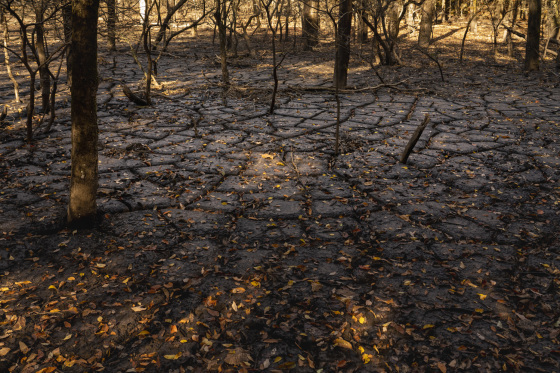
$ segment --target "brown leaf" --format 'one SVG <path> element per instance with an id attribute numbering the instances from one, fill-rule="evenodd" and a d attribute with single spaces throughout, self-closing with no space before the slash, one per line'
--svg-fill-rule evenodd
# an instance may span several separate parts
<path id="1" fill-rule="evenodd" d="M 11 348 L 5 347 L 0 349 L 0 356 L 4 356 L 9 353 L 10 349 Z"/>
<path id="2" fill-rule="evenodd" d="M 24 342 L 20 341 L 19 342 L 20 351 L 24 354 L 28 354 L 27 353 L 29 350 L 29 348 Z"/>
<path id="3" fill-rule="evenodd" d="M 447 368 L 445 362 L 441 362 L 441 361 L 437 363 L 438 368 L 439 368 L 442 373 L 446 373 L 447 372 Z"/>
<path id="4" fill-rule="evenodd" d="M 226 356 L 224 360 L 226 363 L 231 365 L 238 366 L 245 363 L 248 363 L 253 360 L 249 354 L 248 352 L 241 348 L 235 348 L 237 349 L 228 350 L 228 354 Z"/>

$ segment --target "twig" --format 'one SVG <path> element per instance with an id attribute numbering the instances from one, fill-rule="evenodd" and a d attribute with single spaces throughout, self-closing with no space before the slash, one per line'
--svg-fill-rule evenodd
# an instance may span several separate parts
<path id="1" fill-rule="evenodd" d="M 446 82 L 445 81 L 441 65 L 437 59 L 438 58 L 433 57 L 429 52 L 418 46 L 415 46 L 415 48 L 425 55 L 437 64 L 440 74 L 442 82 Z"/>
<path id="2" fill-rule="evenodd" d="M 406 164 L 409 156 L 413 149 L 426 127 L 430 120 L 429 114 L 426 114 L 424 119 L 422 123 L 418 126 L 405 148 L 401 156 L 400 161 L 401 163 Z"/>

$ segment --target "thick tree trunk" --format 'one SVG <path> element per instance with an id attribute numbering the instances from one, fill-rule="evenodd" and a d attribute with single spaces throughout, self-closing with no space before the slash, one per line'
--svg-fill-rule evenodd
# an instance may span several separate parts
<path id="1" fill-rule="evenodd" d="M 342 0 L 339 6 L 339 18 L 337 30 L 336 41 L 335 69 L 334 74 L 334 85 L 339 89 L 345 88 L 347 84 L 347 78 L 350 55 L 351 24 L 352 18 L 352 0 Z"/>
<path id="2" fill-rule="evenodd" d="M 97 63 L 97 28 L 99 0 L 72 0 L 72 45 L 73 57 L 72 62 L 76 68 L 72 69 L 71 104 L 72 137 L 71 172 L 70 194 L 67 219 L 69 224 L 89 225 L 95 221 L 97 210 L 96 198 L 98 183 L 98 155 L 97 151 L 98 141 L 97 108 L 96 96 L 98 86 Z"/>
<path id="3" fill-rule="evenodd" d="M 117 19 L 116 8 L 116 0 L 106 0 L 107 6 L 107 35 L 108 39 L 109 47 L 112 51 L 116 50 L 116 23 Z"/>
<path id="4" fill-rule="evenodd" d="M 318 8 L 319 4 L 318 0 L 304 0 L 303 7 L 303 15 L 302 24 L 303 37 L 305 41 L 304 50 L 310 50 L 318 44 L 319 40 L 319 17 Z"/>
<path id="5" fill-rule="evenodd" d="M 431 39 L 433 20 L 435 11 L 434 0 L 425 0 L 422 6 L 422 16 L 421 20 L 419 33 L 418 38 L 418 45 L 422 48 L 426 48 L 429 46 Z"/>
<path id="6" fill-rule="evenodd" d="M 525 64 L 525 71 L 532 71 L 539 70 L 539 54 L 540 34 L 541 12 L 541 6 L 542 8 L 541 0 L 528 0 L 529 10 L 528 26 L 526 47 Z"/>

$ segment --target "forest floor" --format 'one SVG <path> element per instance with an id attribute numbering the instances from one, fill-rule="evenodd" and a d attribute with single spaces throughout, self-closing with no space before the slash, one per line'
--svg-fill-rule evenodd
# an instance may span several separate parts
<path id="1" fill-rule="evenodd" d="M 313 88 L 330 86 L 332 67 L 332 44 L 320 45 L 318 51 L 289 54 L 280 69 L 280 94 L 274 114 L 267 114 L 271 83 L 270 55 L 230 60 L 230 70 L 234 84 L 223 106 L 216 53 L 209 36 L 187 37 L 173 44 L 158 64 L 160 89 L 154 91 L 154 106 L 137 108 L 122 94 L 121 81 L 134 88 L 142 78 L 125 45 L 117 52 L 101 51 L 99 100 L 99 227 L 79 231 L 62 227 L 68 194 L 70 161 L 70 113 L 67 88 L 61 83 L 57 120 L 48 134 L 40 135 L 32 146 L 24 144 L 23 119 L 10 115 L 0 134 L 0 371 L 29 372 L 133 372 L 280 371 L 309 372 L 560 371 L 560 347 L 560 92 L 558 75 L 547 68 L 527 76 L 521 72 L 521 42 L 515 58 L 490 58 L 488 40 L 468 38 L 464 63 L 456 62 L 464 28 L 437 26 L 435 35 L 445 35 L 430 50 L 443 63 L 444 83 L 434 62 L 403 42 L 403 66 L 377 68 L 380 75 L 394 87 L 357 90 L 341 93 L 341 155 L 334 156 L 336 104 L 332 91 Z M 377 76 L 354 55 L 348 85 L 364 88 L 381 85 Z M 406 165 L 398 162 L 404 147 L 427 113 L 430 121 Z M 11 87 L 3 71 L 1 87 L 4 97 L 10 97 Z M 200 119 L 196 135 L 190 118 Z"/>

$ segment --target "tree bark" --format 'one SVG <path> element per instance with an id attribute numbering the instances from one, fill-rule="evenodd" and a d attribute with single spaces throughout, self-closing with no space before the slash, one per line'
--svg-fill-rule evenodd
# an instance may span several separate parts
<path id="1" fill-rule="evenodd" d="M 426 48 L 430 45 L 432 30 L 434 14 L 435 7 L 434 4 L 434 0 L 425 0 L 422 6 L 422 16 L 421 20 L 419 33 L 418 38 L 418 45 L 422 48 Z"/>
<path id="2" fill-rule="evenodd" d="M 318 8 L 319 4 L 318 0 L 305 0 L 303 3 L 303 19 L 302 21 L 303 25 L 302 29 L 305 42 L 304 49 L 306 50 L 310 50 L 318 44 L 319 40 L 319 17 Z"/>
<path id="3" fill-rule="evenodd" d="M 42 98 L 42 113 L 49 113 L 50 101 L 50 89 L 51 82 L 47 59 L 48 59 L 45 42 L 44 27 L 43 20 L 44 22 L 44 7 L 42 4 L 35 7 L 36 27 L 35 25 L 36 44 L 35 42 L 38 59 L 40 83 Z"/>
<path id="4" fill-rule="evenodd" d="M 72 56 L 71 40 L 72 32 L 72 8 L 71 4 L 64 6 L 62 10 L 63 18 L 64 37 L 65 43 L 69 45 L 66 52 L 66 62 L 67 72 L 66 70 L 67 78 L 67 85 L 71 87 L 72 77 L 72 66 L 71 62 Z"/>
<path id="5" fill-rule="evenodd" d="M 225 92 L 228 90 L 230 82 L 229 79 L 229 74 L 227 64 L 227 52 L 226 39 L 227 37 L 226 32 L 227 32 L 225 23 L 226 11 L 225 0 L 215 0 L 215 18 L 218 29 L 220 52 L 220 59 L 222 74 L 222 82 L 224 85 L 224 98 L 225 96 Z"/>
<path id="6" fill-rule="evenodd" d="M 15 101 L 19 103 L 20 102 L 19 89 L 19 85 L 12 72 L 11 67 L 9 54 L 8 49 L 8 40 L 9 36 L 8 31 L 8 23 L 7 18 L 1 10 L 0 12 L 2 12 L 1 17 L 2 18 L 1 23 L 4 25 L 3 38 L 4 54 L 6 69 L 9 77 L 12 82 L 14 89 Z"/>
<path id="7" fill-rule="evenodd" d="M 525 71 L 532 71 L 539 70 L 539 53 L 540 33 L 541 13 L 542 5 L 541 0 L 528 0 L 529 12 L 525 60 Z"/>
<path id="8" fill-rule="evenodd" d="M 346 88 L 347 83 L 347 79 L 350 54 L 351 27 L 352 15 L 352 0 L 342 0 L 339 6 L 339 18 L 337 30 L 336 41 L 335 69 L 334 74 L 334 85 L 340 89 Z"/>
<path id="9" fill-rule="evenodd" d="M 98 141 L 97 108 L 96 96 L 98 86 L 97 63 L 97 29 L 99 0 L 72 0 L 72 46 L 73 56 L 72 63 L 76 68 L 72 69 L 71 104 L 72 138 L 71 169 L 71 179 L 67 221 L 71 225 L 89 226 L 95 221 L 97 210 L 96 198 L 98 183 L 98 155 L 97 151 Z"/>
<path id="10" fill-rule="evenodd" d="M 107 6 L 107 34 L 109 46 L 110 50 L 115 51 L 116 49 L 116 23 L 117 19 L 116 8 L 116 0 L 106 0 Z"/>

